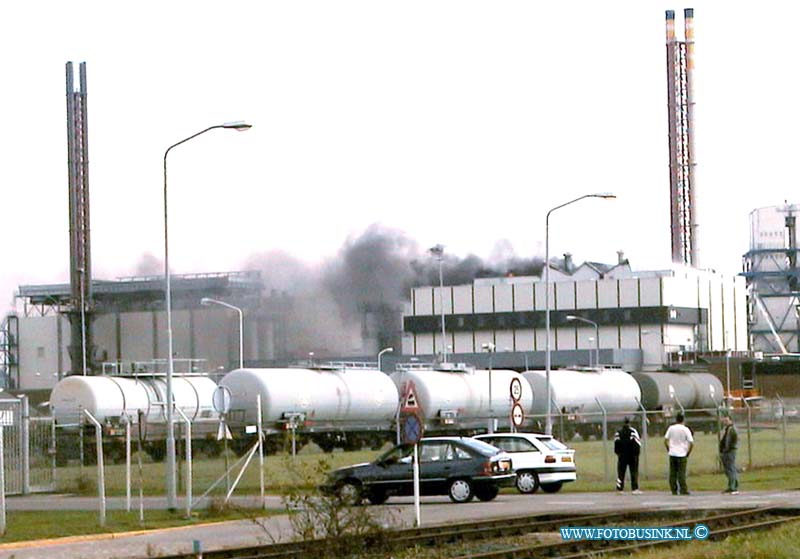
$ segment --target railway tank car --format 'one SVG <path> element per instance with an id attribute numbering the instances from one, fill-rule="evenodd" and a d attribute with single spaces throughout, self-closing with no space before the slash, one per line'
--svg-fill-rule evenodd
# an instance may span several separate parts
<path id="1" fill-rule="evenodd" d="M 411 384 L 418 399 L 420 411 L 427 433 L 464 432 L 486 431 L 490 418 L 496 419 L 497 428 L 509 428 L 512 403 L 510 392 L 511 381 L 517 379 L 521 388 L 520 403 L 525 411 L 531 408 L 534 393 L 521 374 L 513 370 L 497 369 L 476 369 L 464 366 L 446 367 L 417 367 L 400 370 L 390 375 L 402 396 Z"/>
<path id="2" fill-rule="evenodd" d="M 626 414 L 636 413 L 640 408 L 639 403 L 642 397 L 640 387 L 629 373 L 616 369 L 591 368 L 589 369 L 559 369 L 550 372 L 550 386 L 551 410 L 554 421 L 566 422 L 564 437 L 569 438 L 576 432 L 585 438 L 599 434 L 604 409 L 609 422 L 621 421 Z M 546 372 L 537 370 L 523 373 L 523 377 L 530 385 L 533 392 L 533 402 L 528 412 L 535 422 L 537 428 L 542 428 L 547 411 L 547 387 Z"/>
<path id="3" fill-rule="evenodd" d="M 687 423 L 708 432 L 714 431 L 717 426 L 716 414 L 712 411 L 721 405 L 724 394 L 722 383 L 717 377 L 709 373 L 698 372 L 675 373 L 671 372 L 639 372 L 631 374 L 642 389 L 642 403 L 648 411 L 662 413 L 649 415 L 650 422 L 656 432 L 663 430 L 672 417 L 679 411 L 686 411 Z"/>
<path id="4" fill-rule="evenodd" d="M 139 437 L 139 419 L 141 415 L 142 423 L 141 430 L 147 452 L 155 459 L 163 458 L 166 427 L 166 379 L 162 376 L 139 376 L 133 377 L 109 375 L 92 376 L 69 376 L 58 382 L 51 391 L 50 402 L 52 413 L 60 432 L 68 436 L 80 429 L 93 436 L 93 427 L 84 414 L 85 409 L 103 426 L 105 451 L 113 461 L 124 457 L 125 424 L 128 420 L 136 426 L 132 437 Z M 219 422 L 219 414 L 214 410 L 212 399 L 217 384 L 210 378 L 202 375 L 176 375 L 173 379 L 173 397 L 175 404 L 192 422 L 193 436 L 199 440 L 207 442 L 215 435 Z M 217 445 L 208 444 L 210 450 Z"/>
<path id="5" fill-rule="evenodd" d="M 230 409 L 227 419 L 235 438 L 247 446 L 250 441 L 246 434 L 247 427 L 257 424 L 257 395 L 261 395 L 261 421 L 268 442 L 273 448 L 283 442 L 282 434 L 291 429 L 300 435 L 302 442 L 313 441 L 325 451 L 330 451 L 337 446 L 355 450 L 365 444 L 379 448 L 391 435 L 398 404 L 398 391 L 387 375 L 377 369 L 365 367 L 331 367 L 312 368 L 238 369 L 224 375 L 219 386 L 230 393 Z M 241 446 L 237 450 L 241 451 L 245 448 Z"/>

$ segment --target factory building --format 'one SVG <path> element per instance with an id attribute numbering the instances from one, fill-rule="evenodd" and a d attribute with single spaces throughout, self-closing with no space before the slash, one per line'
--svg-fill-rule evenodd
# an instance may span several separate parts
<path id="1" fill-rule="evenodd" d="M 752 350 L 767 353 L 800 353 L 800 301 L 797 234 L 796 225 L 796 215 L 800 210 L 800 206 L 786 204 L 782 206 L 763 207 L 752 211 L 750 215 L 750 239 L 749 250 L 743 257 L 743 275 L 747 281 L 750 309 L 750 341 Z"/>
<path id="2" fill-rule="evenodd" d="M 744 278 L 684 267 L 658 271 L 633 271 L 620 253 L 619 262 L 613 266 L 588 262 L 574 268 L 567 254 L 562 267 L 551 266 L 551 346 L 553 367 L 602 364 L 621 366 L 629 370 L 657 369 L 690 360 L 697 353 L 745 352 L 748 348 L 746 292 Z M 486 348 L 494 348 L 492 359 L 497 366 L 543 369 L 545 360 L 545 284 L 541 277 L 502 277 L 478 279 L 467 285 L 418 287 L 411 290 L 411 298 L 404 315 L 403 353 L 421 359 L 434 358 L 444 351 L 453 355 L 450 360 L 486 361 Z M 442 307 L 445 320 L 445 336 L 443 341 L 441 322 Z"/>
<path id="3" fill-rule="evenodd" d="M 267 360 L 286 357 L 287 343 L 286 317 L 292 303 L 286 295 L 278 293 L 262 296 L 263 284 L 259 272 L 230 272 L 172 276 L 174 357 L 178 360 L 176 367 L 181 373 L 200 368 L 205 372 L 226 371 L 239 362 L 239 339 L 238 313 L 220 305 L 201 305 L 203 297 L 216 298 L 242 308 L 244 320 L 244 361 Z M 20 285 L 17 300 L 17 311 L 3 320 L 2 355 L 3 387 L 24 390 L 51 388 L 59 379 L 71 373 L 80 374 L 81 355 L 73 360 L 70 352 L 71 328 L 69 316 L 64 311 L 70 304 L 70 285 Z M 91 323 L 85 322 L 86 329 L 93 331 L 93 345 L 87 347 L 88 374 L 102 372 L 102 363 L 125 362 L 147 362 L 167 358 L 167 339 L 163 277 L 136 277 L 107 281 L 94 280 L 92 287 Z"/>

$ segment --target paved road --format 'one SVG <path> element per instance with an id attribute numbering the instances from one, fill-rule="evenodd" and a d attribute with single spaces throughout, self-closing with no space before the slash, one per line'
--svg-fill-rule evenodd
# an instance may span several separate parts
<path id="1" fill-rule="evenodd" d="M 502 495 L 490 503 L 475 502 L 457 505 L 450 503 L 447 497 L 423 497 L 422 517 L 424 525 L 430 525 L 527 514 L 593 512 L 627 509 L 713 509 L 751 507 L 772 505 L 800 508 L 800 491 L 757 491 L 731 496 L 708 492 L 697 492 L 690 496 L 673 496 L 665 492 L 651 492 L 638 496 L 610 493 L 567 493 L 552 495 L 539 494 L 528 496 L 514 494 Z M 258 523 L 251 521 L 236 521 L 217 524 L 179 528 L 116 536 L 91 536 L 31 544 L 9 544 L 0 546 L 0 558 L 29 559 L 37 558 L 58 559 L 84 558 L 89 559 L 135 559 L 191 551 L 193 539 L 200 541 L 204 550 L 240 545 L 249 545 L 290 539 L 291 531 L 287 518 L 282 515 L 261 519 Z M 92 499 L 73 497 L 36 496 L 9 499 L 9 517 L 16 510 L 25 510 L 94 508 L 95 504 Z M 411 498 L 393 498 L 387 505 L 370 509 L 393 525 L 408 526 L 414 521 L 413 504 Z M 147 499 L 148 508 L 163 507 L 163 499 Z M 109 499 L 109 507 L 124 507 L 124 499 Z M 279 497 L 269 497 L 267 506 L 279 507 Z"/>

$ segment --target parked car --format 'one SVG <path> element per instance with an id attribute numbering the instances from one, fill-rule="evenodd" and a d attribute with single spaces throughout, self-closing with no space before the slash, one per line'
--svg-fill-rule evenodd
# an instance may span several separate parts
<path id="1" fill-rule="evenodd" d="M 466 437 L 423 438 L 418 444 L 421 495 L 448 495 L 453 502 L 459 503 L 471 501 L 475 497 L 483 501 L 490 501 L 496 497 L 501 486 L 513 485 L 515 478 L 511 457 L 506 453 L 482 441 Z M 373 504 L 383 504 L 391 495 L 413 495 L 413 475 L 412 466 L 414 445 L 401 445 L 393 448 L 371 463 L 358 464 L 331 471 L 326 482 L 321 489 L 327 493 L 336 492 L 355 504 L 366 498 Z"/>
<path id="2" fill-rule="evenodd" d="M 532 433 L 496 433 L 492 434 L 479 435 L 474 438 L 498 447 L 511 455 L 517 476 L 516 487 L 521 493 L 528 494 L 536 492 L 539 488 L 548 493 L 558 492 L 566 482 L 576 481 L 575 450 L 569 448 L 561 442 L 548 435 Z"/>

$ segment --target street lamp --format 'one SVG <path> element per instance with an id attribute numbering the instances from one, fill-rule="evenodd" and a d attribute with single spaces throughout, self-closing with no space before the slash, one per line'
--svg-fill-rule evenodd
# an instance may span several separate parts
<path id="1" fill-rule="evenodd" d="M 239 318 L 239 368 L 244 369 L 243 362 L 243 312 L 241 308 L 222 301 L 206 297 L 201 299 L 201 305 L 208 306 L 214 304 L 218 305 L 237 311 Z"/>
<path id="2" fill-rule="evenodd" d="M 252 126 L 241 121 L 221 124 L 209 127 L 182 140 L 168 147 L 164 154 L 163 163 L 164 189 L 164 262 L 165 290 L 165 302 L 167 321 L 167 360 L 168 364 L 166 382 L 166 413 L 167 429 L 166 452 L 167 480 L 167 496 L 168 508 L 173 511 L 176 507 L 176 480 L 175 443 L 173 419 L 173 400 L 172 379 L 174 371 L 172 322 L 171 313 L 171 287 L 169 267 L 167 172 L 167 158 L 170 151 L 174 148 L 209 131 L 221 128 L 242 131 L 248 130 Z"/>
<path id="3" fill-rule="evenodd" d="M 549 210 L 546 215 L 546 239 L 544 271 L 545 279 L 545 296 L 546 312 L 545 316 L 546 340 L 546 357 L 545 361 L 546 373 L 546 392 L 547 396 L 546 413 L 546 421 L 545 434 L 552 435 L 551 399 L 550 388 L 551 354 L 550 308 L 550 276 L 549 272 L 550 266 L 549 259 L 549 225 L 550 215 L 557 210 L 577 202 L 586 198 L 595 198 L 612 199 L 617 197 L 611 193 L 597 193 L 595 194 L 587 194 L 579 197 L 557 206 Z"/>
<path id="4" fill-rule="evenodd" d="M 599 368 L 600 343 L 599 338 L 599 327 L 597 323 L 591 320 L 581 317 L 573 315 L 567 315 L 566 318 L 567 321 L 577 321 L 589 324 L 595 327 L 595 335 L 596 347 L 595 351 L 596 355 L 595 364 Z"/>
<path id="5" fill-rule="evenodd" d="M 496 345 L 493 343 L 482 343 L 482 350 L 488 352 L 489 356 L 489 412 L 488 433 L 491 434 L 494 432 L 494 419 L 492 395 L 492 355 L 496 349 Z"/>
<path id="6" fill-rule="evenodd" d="M 443 301 L 443 265 L 444 245 L 438 244 L 428 250 L 431 254 L 431 255 L 438 259 L 439 265 L 440 293 L 439 299 L 440 303 L 442 336 L 442 353 L 443 357 L 442 362 L 447 363 L 447 350 L 445 324 L 445 313 Z"/>
<path id="7" fill-rule="evenodd" d="M 381 370 L 381 358 L 384 353 L 389 353 L 394 351 L 393 347 L 388 347 L 379 351 L 377 355 L 377 360 L 378 370 Z"/>

